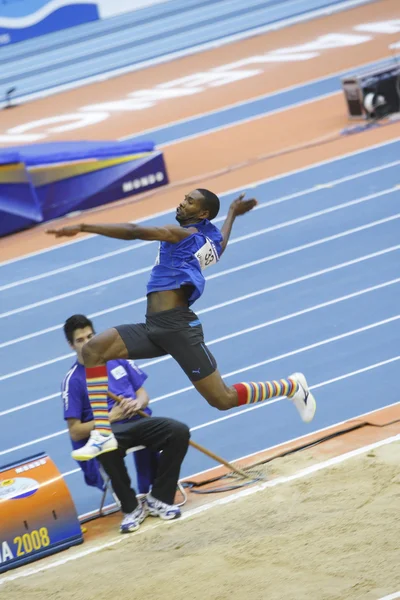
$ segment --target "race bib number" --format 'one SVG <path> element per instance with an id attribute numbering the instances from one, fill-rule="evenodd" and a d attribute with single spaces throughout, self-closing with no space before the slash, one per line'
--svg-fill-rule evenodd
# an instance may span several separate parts
<path id="1" fill-rule="evenodd" d="M 195 257 L 196 257 L 199 263 L 202 270 L 218 262 L 219 258 L 214 245 L 212 241 L 208 237 L 206 243 L 195 253 Z"/>

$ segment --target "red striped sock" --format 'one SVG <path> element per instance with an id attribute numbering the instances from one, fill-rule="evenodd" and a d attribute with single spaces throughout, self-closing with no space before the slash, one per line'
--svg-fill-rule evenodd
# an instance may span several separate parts
<path id="1" fill-rule="evenodd" d="M 289 379 L 272 380 L 274 381 L 256 383 L 252 382 L 248 383 L 240 383 L 232 385 L 237 390 L 238 399 L 238 406 L 260 402 L 275 397 L 285 396 L 289 398 L 293 396 L 298 389 L 298 384 L 294 379 L 288 378 Z"/>
<path id="2" fill-rule="evenodd" d="M 86 368 L 86 377 L 89 400 L 91 405 L 96 430 L 104 435 L 111 435 L 111 426 L 109 418 L 107 397 L 108 387 L 108 379 L 107 366 L 102 366 Z"/>

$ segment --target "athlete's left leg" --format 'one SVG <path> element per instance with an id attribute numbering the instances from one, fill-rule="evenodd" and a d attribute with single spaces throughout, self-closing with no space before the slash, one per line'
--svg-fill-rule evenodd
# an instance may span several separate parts
<path id="1" fill-rule="evenodd" d="M 82 447 L 73 451 L 71 456 L 76 460 L 83 461 L 91 459 L 101 454 L 116 450 L 118 446 L 117 441 L 112 432 L 108 407 L 108 379 L 107 362 L 116 359 L 125 359 L 154 358 L 166 354 L 163 350 L 150 341 L 147 335 L 145 324 L 135 324 L 133 325 L 124 325 L 109 329 L 96 335 L 84 345 L 82 352 L 86 375 L 88 395 L 93 415 L 94 427 L 86 444 Z"/>

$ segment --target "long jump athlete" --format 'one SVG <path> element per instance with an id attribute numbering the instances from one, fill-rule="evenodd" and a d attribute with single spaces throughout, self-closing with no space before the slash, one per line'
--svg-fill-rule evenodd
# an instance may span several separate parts
<path id="1" fill-rule="evenodd" d="M 212 407 L 222 410 L 264 401 L 274 397 L 285 396 L 294 403 L 303 421 L 308 422 L 314 417 L 316 406 L 315 400 L 302 373 L 294 373 L 286 379 L 263 382 L 237 383 L 230 386 L 225 383 L 217 369 L 216 360 L 205 344 L 201 322 L 190 307 L 202 295 L 205 286 L 204 269 L 216 263 L 226 249 L 235 218 L 252 210 L 258 204 L 255 199 L 244 200 L 244 193 L 232 202 L 221 230 L 211 223 L 219 212 L 220 200 L 215 194 L 205 189 L 196 189 L 185 196 L 175 211 L 178 225 L 167 225 L 160 227 L 148 227 L 132 223 L 91 225 L 86 223 L 48 230 L 57 237 L 70 237 L 82 232 L 96 234 L 124 240 L 149 240 L 160 241 L 158 255 L 147 285 L 147 311 L 144 323 L 119 325 L 96 335 L 86 343 L 82 351 L 89 397 L 94 416 L 95 426 L 86 445 L 71 454 L 77 460 L 88 460 L 118 447 L 110 425 L 107 400 L 108 382 L 106 362 L 117 359 L 148 359 L 170 354 L 181 367 L 197 390 Z"/>

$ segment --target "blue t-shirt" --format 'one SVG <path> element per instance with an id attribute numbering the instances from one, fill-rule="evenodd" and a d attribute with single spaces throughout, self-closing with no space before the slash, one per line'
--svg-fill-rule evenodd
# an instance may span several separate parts
<path id="1" fill-rule="evenodd" d="M 192 290 L 188 300 L 190 306 L 202 295 L 205 285 L 205 281 L 203 273 L 204 269 L 218 261 L 221 254 L 222 235 L 219 229 L 206 219 L 193 226 L 198 230 L 180 242 L 175 244 L 167 242 L 160 242 L 159 251 L 156 262 L 152 270 L 147 287 L 147 293 L 177 289 L 183 286 L 191 286 Z"/>

